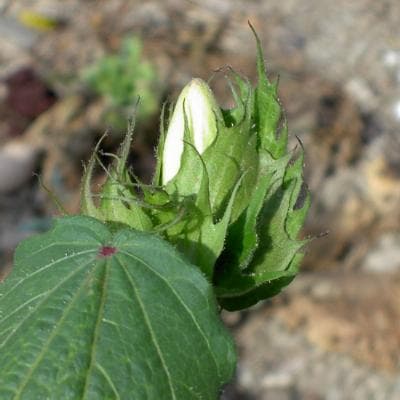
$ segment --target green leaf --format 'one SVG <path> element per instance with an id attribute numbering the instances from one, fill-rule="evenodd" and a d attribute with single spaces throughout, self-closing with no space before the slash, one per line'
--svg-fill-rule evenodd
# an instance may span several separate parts
<path id="1" fill-rule="evenodd" d="M 216 399 L 221 386 L 231 378 L 235 363 L 235 353 L 231 339 L 218 318 L 215 301 L 209 284 L 196 267 L 188 263 L 167 243 L 154 235 L 129 229 L 113 232 L 104 224 L 89 217 L 76 216 L 57 219 L 51 232 L 24 240 L 17 249 L 14 270 L 0 286 L 0 399 L 13 399 Z"/>

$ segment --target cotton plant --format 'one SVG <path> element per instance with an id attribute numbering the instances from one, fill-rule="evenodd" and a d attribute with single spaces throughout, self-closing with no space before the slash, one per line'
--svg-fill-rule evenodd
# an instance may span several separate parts
<path id="1" fill-rule="evenodd" d="M 234 342 L 218 317 L 221 309 L 232 311 L 244 309 L 279 293 L 297 274 L 307 240 L 299 239 L 310 202 L 302 177 L 303 149 L 288 149 L 288 130 L 277 95 L 277 84 L 269 81 L 266 75 L 261 46 L 256 35 L 258 83 L 255 87 L 245 78 L 232 71 L 228 80 L 235 106 L 230 109 L 221 108 L 206 82 L 196 77 L 184 87 L 174 106 L 163 110 L 156 169 L 151 184 L 144 184 L 129 171 L 127 161 L 134 133 L 132 122 L 114 162 L 106 171 L 106 181 L 98 193 L 93 193 L 91 179 L 97 163 L 105 169 L 97 155 L 99 144 L 88 164 L 82 182 L 82 215 L 56 218 L 52 231 L 24 240 L 17 249 L 13 271 L 0 287 L 0 399 L 44 398 L 55 399 L 217 399 L 223 385 L 231 379 L 237 365 Z"/>

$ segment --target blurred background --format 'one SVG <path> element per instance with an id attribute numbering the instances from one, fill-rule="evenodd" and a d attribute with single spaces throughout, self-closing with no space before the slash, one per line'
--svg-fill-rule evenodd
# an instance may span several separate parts
<path id="1" fill-rule="evenodd" d="M 285 109 L 294 146 L 298 136 L 306 150 L 306 178 L 314 200 L 304 234 L 315 238 L 307 250 L 302 271 L 290 287 L 274 299 L 245 312 L 222 315 L 237 341 L 240 358 L 235 381 L 224 390 L 223 399 L 311 399 L 400 399 L 400 2 L 396 0 L 265 0 L 160 0 L 156 1 L 122 0 L 18 0 L 12 1 L 0 0 L 0 276 L 4 276 L 11 267 L 13 251 L 19 240 L 50 227 L 50 218 L 58 213 L 53 201 L 32 172 L 39 173 L 44 184 L 56 194 L 69 212 L 77 212 L 82 165 L 103 132 L 109 128 L 104 150 L 115 151 L 140 95 L 135 144 L 130 161 L 137 175 L 148 181 L 154 165 L 154 147 L 157 141 L 160 104 L 175 97 L 192 76 L 210 79 L 222 105 L 232 104 L 224 81 L 223 68 L 229 66 L 250 77 L 255 77 L 255 44 L 247 22 L 251 21 L 262 40 L 270 77 L 280 79 L 280 98 Z"/>

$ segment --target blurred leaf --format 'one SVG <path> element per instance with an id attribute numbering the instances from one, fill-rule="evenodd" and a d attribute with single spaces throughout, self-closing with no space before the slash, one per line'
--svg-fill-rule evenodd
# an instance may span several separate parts
<path id="1" fill-rule="evenodd" d="M 139 117 L 145 119 L 154 114 L 157 110 L 161 93 L 160 85 L 155 67 L 149 62 L 143 60 L 141 54 L 142 46 L 139 38 L 127 38 L 123 42 L 119 53 L 107 56 L 100 60 L 91 67 L 87 68 L 83 73 L 83 78 L 92 89 L 94 91 L 100 95 L 105 97 L 110 101 L 112 106 L 117 108 L 132 108 L 129 112 L 131 112 L 140 97 L 140 110 Z M 116 112 L 108 112 L 109 118 L 117 119 Z"/>
<path id="2" fill-rule="evenodd" d="M 54 29 L 58 26 L 59 22 L 55 19 L 33 11 L 29 10 L 22 10 L 18 16 L 19 21 L 24 25 L 29 28 L 33 28 L 40 31 L 49 31 Z"/>

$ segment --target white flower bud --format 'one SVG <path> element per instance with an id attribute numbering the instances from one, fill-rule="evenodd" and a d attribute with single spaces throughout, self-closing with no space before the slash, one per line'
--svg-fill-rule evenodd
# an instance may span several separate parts
<path id="1" fill-rule="evenodd" d="M 175 106 L 166 135 L 164 144 L 162 164 L 162 182 L 164 185 L 174 178 L 180 168 L 181 158 L 184 147 L 185 119 L 192 143 L 201 155 L 213 142 L 217 134 L 217 118 L 222 118 L 220 109 L 210 89 L 206 83 L 197 77 L 191 81 L 182 91 Z"/>

